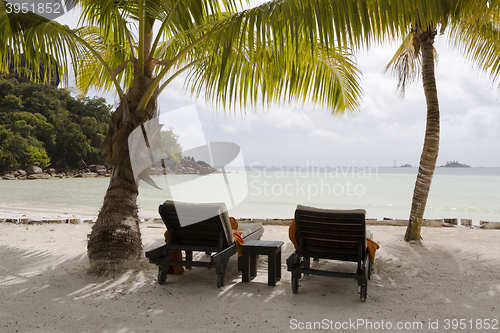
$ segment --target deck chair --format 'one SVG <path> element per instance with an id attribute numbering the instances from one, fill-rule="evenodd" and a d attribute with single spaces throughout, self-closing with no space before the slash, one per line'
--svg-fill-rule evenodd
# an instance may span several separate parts
<path id="1" fill-rule="evenodd" d="M 223 287 L 228 262 L 230 257 L 237 253 L 237 244 L 235 243 L 227 210 L 224 203 L 210 204 L 201 204 L 167 201 L 159 206 L 159 212 L 162 219 L 169 232 L 167 244 L 145 253 L 150 262 L 158 265 L 158 281 L 160 285 L 165 284 L 167 277 L 167 271 L 170 266 L 184 266 L 188 269 L 199 267 L 215 268 L 217 276 L 217 288 Z M 242 234 L 243 240 L 258 239 L 262 237 L 264 230 L 261 223 L 240 223 L 238 229 Z M 210 256 L 210 261 L 193 261 L 193 252 L 204 252 Z M 172 260 L 172 253 L 177 250 L 185 251 L 185 260 Z M 181 226 L 179 215 L 183 218 L 190 218 L 194 221 L 201 221 L 185 226 Z M 238 269 L 241 270 L 241 261 L 238 257 Z M 177 213 L 182 211 L 182 215 Z"/>
<path id="2" fill-rule="evenodd" d="M 367 293 L 367 282 L 369 278 L 370 266 L 369 255 L 366 244 L 365 210 L 334 210 L 322 209 L 298 205 L 295 212 L 295 220 L 297 232 L 298 249 L 287 258 L 287 270 L 291 272 L 292 292 L 297 294 L 300 280 L 302 274 L 307 274 L 356 279 L 361 290 L 360 298 L 363 303 L 366 299 Z M 357 263 L 357 271 L 352 273 L 325 271 L 310 268 L 310 258 L 338 260 Z"/>

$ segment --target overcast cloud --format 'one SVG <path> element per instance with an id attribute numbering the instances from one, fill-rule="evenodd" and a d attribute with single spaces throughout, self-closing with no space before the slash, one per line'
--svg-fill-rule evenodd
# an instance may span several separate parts
<path id="1" fill-rule="evenodd" d="M 256 163 L 263 165 L 365 165 L 392 166 L 395 160 L 398 165 L 407 164 L 418 165 L 424 138 L 426 115 L 426 107 L 421 80 L 417 81 L 408 88 L 403 100 L 395 91 L 398 82 L 389 75 L 384 73 L 385 66 L 396 50 L 395 46 L 374 48 L 357 56 L 357 61 L 362 73 L 363 97 L 359 111 L 355 114 L 336 116 L 331 115 L 328 110 L 309 106 L 287 106 L 230 111 L 214 110 L 206 106 L 203 97 L 195 101 L 183 93 L 182 80 L 177 81 L 159 97 L 160 110 L 164 112 L 195 102 L 200 114 L 207 139 L 211 141 L 230 141 L 240 144 L 247 164 Z M 499 127 L 500 111 L 497 86 L 492 85 L 485 75 L 476 70 L 446 44 L 445 36 L 439 36 L 436 45 L 439 55 L 436 75 L 441 115 L 441 140 L 438 166 L 454 159 L 472 166 L 500 166 L 500 156 L 497 152 L 500 142 Z"/>
<path id="2" fill-rule="evenodd" d="M 388 74 L 384 74 L 384 68 L 398 47 L 391 45 L 374 48 L 357 55 L 357 63 L 362 72 L 363 99 L 359 111 L 355 114 L 333 117 L 328 110 L 310 106 L 286 106 L 229 111 L 217 110 L 207 106 L 203 98 L 196 100 L 185 93 L 182 78 L 177 79 L 157 98 L 161 113 L 193 104 L 197 105 L 207 141 L 229 141 L 240 145 L 246 164 L 259 163 L 263 165 L 361 165 L 392 166 L 395 160 L 398 165 L 405 164 L 418 165 L 425 131 L 426 107 L 421 81 L 417 81 L 408 88 L 403 101 L 396 92 L 397 81 Z M 439 55 L 436 76 L 441 115 L 441 139 L 438 166 L 454 159 L 472 166 L 500 167 L 500 155 L 497 151 L 500 144 L 500 114 L 498 84 L 492 85 L 485 74 L 476 70 L 457 52 L 448 47 L 445 36 L 437 36 L 435 46 Z M 113 103 L 113 98 L 108 98 L 109 102 Z"/>

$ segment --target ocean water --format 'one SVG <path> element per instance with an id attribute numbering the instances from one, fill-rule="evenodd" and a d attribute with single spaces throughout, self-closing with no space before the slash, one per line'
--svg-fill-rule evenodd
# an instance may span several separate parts
<path id="1" fill-rule="evenodd" d="M 227 187 L 222 174 L 205 176 L 171 175 L 166 179 L 155 178 L 171 185 L 178 184 L 183 185 L 175 191 L 176 198 L 199 200 L 217 201 L 229 192 L 236 198 L 236 205 L 230 209 L 230 216 L 261 218 L 292 218 L 297 204 L 334 209 L 344 209 L 361 208 L 367 210 L 367 217 L 381 219 L 385 217 L 407 219 L 409 215 L 417 168 L 368 167 L 261 167 L 254 166 L 238 170 L 230 170 L 227 174 Z M 425 218 L 457 218 L 472 219 L 474 224 L 479 224 L 479 220 L 500 221 L 500 168 L 436 168 L 426 208 Z M 57 212 L 81 215 L 98 215 L 110 178 L 67 178 L 47 180 L 0 181 L 0 208 L 5 210 L 12 209 L 20 210 L 24 209 Z M 139 213 L 142 218 L 158 217 L 157 206 L 173 196 L 167 187 L 163 190 L 141 187 L 138 199 Z"/>

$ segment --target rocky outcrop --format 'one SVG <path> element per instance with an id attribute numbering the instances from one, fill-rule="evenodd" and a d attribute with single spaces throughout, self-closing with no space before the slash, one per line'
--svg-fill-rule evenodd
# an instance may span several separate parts
<path id="1" fill-rule="evenodd" d="M 28 175 L 37 174 L 41 174 L 43 171 L 40 167 L 33 165 L 28 167 L 25 170 Z"/>
<path id="2" fill-rule="evenodd" d="M 207 163 L 204 161 L 197 161 L 192 157 L 186 157 L 178 162 L 168 159 L 163 161 L 163 164 L 160 162 L 154 164 L 150 169 L 150 175 L 173 174 L 191 174 L 206 175 L 211 173 L 218 172 L 218 170 L 213 168 Z"/>
<path id="3" fill-rule="evenodd" d="M 90 165 L 89 168 L 91 172 L 96 173 L 99 175 L 105 175 L 107 172 L 107 170 L 105 166 L 103 165 Z"/>
<path id="4" fill-rule="evenodd" d="M 39 173 L 41 174 L 32 174 L 28 175 L 26 179 L 31 179 L 29 180 L 38 179 L 49 179 L 53 177 L 49 174 L 43 173 Z"/>
<path id="5" fill-rule="evenodd" d="M 12 174 L 13 175 L 16 177 L 25 176 L 27 175 L 26 171 L 25 171 L 21 169 L 17 169 L 19 170 L 15 170 Z"/>
<path id="6" fill-rule="evenodd" d="M 48 174 L 53 175 L 57 172 L 56 171 L 54 168 L 51 168 L 44 170 L 44 173 Z"/>
<path id="7" fill-rule="evenodd" d="M 37 166 L 30 166 L 24 170 L 20 169 L 8 171 L 0 172 L 0 179 L 5 180 L 20 180 L 27 179 L 32 180 L 39 179 L 66 178 L 81 177 L 83 178 L 105 176 L 110 176 L 111 172 L 111 169 L 103 165 L 92 165 L 84 168 L 67 171 L 57 170 L 53 168 L 50 168 L 43 170 Z"/>
<path id="8" fill-rule="evenodd" d="M 90 172 L 86 172 L 84 173 L 80 173 L 74 176 L 76 178 L 94 178 L 99 176 L 99 174 L 98 173 Z"/>
<path id="9" fill-rule="evenodd" d="M 112 170 L 110 167 L 103 165 L 88 165 L 82 160 L 79 162 L 80 168 L 68 171 L 64 171 L 51 168 L 43 170 L 39 167 L 33 165 L 26 168 L 25 170 L 19 169 L 8 171 L 0 172 L 0 179 L 4 180 L 39 179 L 79 178 L 110 177 Z M 186 157 L 178 162 L 173 161 L 170 159 L 157 163 L 150 168 L 150 175 L 177 174 L 206 175 L 211 173 L 220 172 L 213 168 L 207 163 L 203 161 L 196 161 L 191 157 Z"/>

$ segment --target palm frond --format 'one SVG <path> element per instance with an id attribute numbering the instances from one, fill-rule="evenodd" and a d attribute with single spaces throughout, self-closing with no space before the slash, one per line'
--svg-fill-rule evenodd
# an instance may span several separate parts
<path id="1" fill-rule="evenodd" d="M 228 108 L 234 106 L 238 101 L 242 107 L 248 104 L 255 106 L 260 98 L 265 104 L 296 103 L 294 102 L 315 103 L 331 108 L 332 113 L 342 113 L 347 110 L 353 111 L 357 109 L 361 90 L 359 83 L 359 73 L 353 62 L 350 54 L 340 49 L 318 49 L 315 55 L 303 50 L 297 57 L 295 52 L 289 52 L 288 48 L 297 49 L 303 49 L 290 44 L 285 47 L 270 43 L 266 45 L 254 45 L 254 50 L 250 51 L 249 46 L 243 47 L 239 45 L 216 49 L 216 53 L 204 53 L 205 57 L 189 75 L 186 84 L 191 90 L 193 94 L 198 95 L 203 91 L 208 99 L 215 100 L 217 105 Z M 261 51 L 257 58 L 253 53 L 257 48 Z"/>
<path id="2" fill-rule="evenodd" d="M 476 22 L 476 24 L 470 24 L 470 22 L 462 22 L 462 24 L 457 24 L 450 30 L 449 39 L 450 44 L 459 49 L 465 55 L 468 60 L 477 66 L 482 70 L 488 72 L 493 82 L 500 80 L 500 15 L 499 19 L 496 21 L 491 20 L 487 23 L 483 24 Z"/>
<path id="3" fill-rule="evenodd" d="M 395 54 L 386 67 L 385 72 L 390 71 L 393 76 L 398 80 L 397 90 L 403 98 L 407 85 L 418 79 L 421 71 L 421 61 L 418 50 L 416 53 L 414 42 L 414 33 L 409 33 L 399 47 Z"/>
<path id="4" fill-rule="evenodd" d="M 128 48 L 128 44 L 122 45 L 113 43 L 113 41 L 106 41 L 100 33 L 100 29 L 96 27 L 83 27 L 76 30 L 77 35 L 89 45 L 81 54 L 78 64 L 75 76 L 76 80 L 77 90 L 80 94 L 86 94 L 92 88 L 99 91 L 111 91 L 117 88 L 112 76 L 108 69 L 114 70 L 129 60 L 133 61 L 131 49 Z M 116 76 L 117 82 L 123 87 L 127 88 L 130 81 L 133 75 L 133 68 L 132 64 L 127 64 Z M 105 62 L 100 61 L 97 55 Z"/>
<path id="5" fill-rule="evenodd" d="M 3 0 L 0 6 L 0 70 L 6 72 L 12 64 L 16 72 L 20 70 L 22 53 L 27 68 L 44 68 L 45 73 L 41 76 L 39 71 L 32 71 L 32 80 L 47 82 L 50 78 L 50 68 L 56 67 L 64 86 L 69 86 L 68 80 L 71 64 L 75 64 L 81 51 L 81 46 L 72 38 L 73 30 L 68 27 L 30 12 L 24 13 L 8 13 L 5 9 Z"/>
<path id="6" fill-rule="evenodd" d="M 98 0 L 79 0 L 79 7 L 82 11 L 79 24 L 82 26 L 92 26 L 100 28 L 100 33 L 104 40 L 120 44 L 130 43 L 132 34 L 130 25 L 137 16 L 138 6 L 138 1 L 120 1 Z"/>

